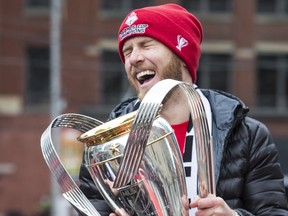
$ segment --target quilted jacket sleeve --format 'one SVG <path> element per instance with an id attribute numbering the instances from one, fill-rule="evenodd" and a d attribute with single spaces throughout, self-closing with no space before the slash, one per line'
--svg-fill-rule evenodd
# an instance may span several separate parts
<path id="1" fill-rule="evenodd" d="M 278 155 L 276 147 L 268 130 L 263 124 L 255 120 L 251 120 L 246 122 L 252 133 L 250 135 L 250 141 L 252 144 L 248 147 L 250 148 L 248 157 L 249 159 L 248 163 L 249 168 L 247 173 L 245 187 L 243 193 L 243 201 L 246 210 L 254 214 L 263 216 L 266 215 L 288 215 L 287 198 L 285 192 L 282 170 L 278 159 Z M 242 215 L 252 215 L 244 210 L 241 210 Z"/>
<path id="2" fill-rule="evenodd" d="M 81 190 L 90 201 L 96 209 L 97 209 L 101 216 L 108 216 L 112 211 L 108 204 L 106 202 L 103 198 L 93 181 L 85 165 L 82 163 L 81 165 L 79 178 L 80 184 L 79 186 Z"/>

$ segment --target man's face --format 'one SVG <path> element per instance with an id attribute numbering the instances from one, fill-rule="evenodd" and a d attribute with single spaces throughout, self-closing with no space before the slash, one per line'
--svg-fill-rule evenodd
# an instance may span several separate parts
<path id="1" fill-rule="evenodd" d="M 182 81 L 181 62 L 177 56 L 171 52 L 172 51 L 158 41 L 152 38 L 148 37 L 135 37 L 130 39 L 125 42 L 122 50 L 125 60 L 125 68 L 129 82 L 136 92 L 139 99 L 142 100 L 149 89 L 153 86 L 158 82 L 164 79 L 173 79 L 177 80 Z"/>

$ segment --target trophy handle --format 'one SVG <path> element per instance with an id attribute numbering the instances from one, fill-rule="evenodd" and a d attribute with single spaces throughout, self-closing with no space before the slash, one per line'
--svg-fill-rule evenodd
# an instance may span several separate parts
<path id="1" fill-rule="evenodd" d="M 207 197 L 209 193 L 215 194 L 215 179 L 214 170 L 213 151 L 213 147 L 212 138 L 209 131 L 209 128 L 204 106 L 202 102 L 201 98 L 197 91 L 191 86 L 186 84 L 181 84 L 180 87 L 185 93 L 187 97 L 191 112 L 192 120 L 194 126 L 195 134 L 196 145 L 198 173 L 198 188 L 199 194 L 201 198 Z"/>
<path id="2" fill-rule="evenodd" d="M 102 124 L 102 122 L 86 116 L 77 114 L 64 114 L 64 115 L 57 116 L 43 133 L 41 137 L 41 147 L 42 153 L 47 164 L 50 170 L 53 174 L 61 188 L 64 198 L 68 200 L 71 204 L 83 213 L 89 216 L 101 216 L 100 214 L 91 203 L 74 181 L 63 165 L 56 151 L 52 140 L 52 136 L 51 132 L 52 128 L 57 128 L 61 127 L 75 129 L 83 133 Z"/>

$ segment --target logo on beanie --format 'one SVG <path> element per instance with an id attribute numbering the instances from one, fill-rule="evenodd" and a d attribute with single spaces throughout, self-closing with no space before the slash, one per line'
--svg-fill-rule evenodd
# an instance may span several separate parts
<path id="1" fill-rule="evenodd" d="M 132 12 L 127 18 L 126 22 L 125 23 L 126 25 L 131 26 L 138 18 L 135 12 Z"/>
<path id="2" fill-rule="evenodd" d="M 136 34 L 144 34 L 146 30 L 146 29 L 148 26 L 148 24 L 136 24 L 138 25 L 134 25 L 127 27 L 121 31 L 119 35 L 119 39 L 122 40 L 131 35 Z"/>
<path id="3" fill-rule="evenodd" d="M 188 45 L 188 41 L 183 37 L 180 35 L 178 35 L 177 38 L 178 45 L 175 47 L 180 51 L 181 51 L 183 47 L 187 46 Z"/>

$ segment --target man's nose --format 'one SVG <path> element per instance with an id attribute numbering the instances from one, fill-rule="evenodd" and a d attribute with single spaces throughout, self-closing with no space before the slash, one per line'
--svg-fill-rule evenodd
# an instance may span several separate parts
<path id="1" fill-rule="evenodd" d="M 129 60 L 130 64 L 133 65 L 137 65 L 142 62 L 144 61 L 144 56 L 142 52 L 138 49 L 133 49 L 133 50 L 130 55 Z"/>

